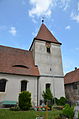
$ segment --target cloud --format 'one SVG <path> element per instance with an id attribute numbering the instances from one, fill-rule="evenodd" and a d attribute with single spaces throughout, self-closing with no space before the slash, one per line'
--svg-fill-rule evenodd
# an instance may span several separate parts
<path id="1" fill-rule="evenodd" d="M 29 0 L 29 3 L 33 6 L 29 11 L 29 17 L 30 15 L 33 19 L 35 16 L 41 17 L 39 16 L 51 16 L 52 12 L 53 12 L 53 8 L 57 7 L 55 6 L 59 6 L 59 7 L 64 9 L 65 11 L 69 6 L 69 4 L 70 0 Z"/>
<path id="2" fill-rule="evenodd" d="M 71 16 L 72 20 L 77 21 L 75 22 L 79 23 L 79 13 L 73 13 L 72 11 Z"/>
<path id="3" fill-rule="evenodd" d="M 77 21 L 75 22 L 79 23 L 79 2 L 77 2 L 77 6 L 75 12 L 72 12 L 70 16 L 72 20 Z"/>
<path id="4" fill-rule="evenodd" d="M 32 22 L 36 24 L 37 22 L 33 17 Z"/>
<path id="5" fill-rule="evenodd" d="M 69 25 L 65 27 L 66 30 L 70 30 L 71 29 L 70 25 Z"/>
<path id="6" fill-rule="evenodd" d="M 32 17 L 33 20 L 31 20 L 35 23 L 36 23 L 35 19 L 36 19 L 43 16 L 49 18 L 50 18 L 51 14 L 52 15 L 54 8 L 58 7 L 59 8 L 60 8 L 65 11 L 69 8 L 72 2 L 72 0 L 29 0 L 29 2 L 31 6 L 31 8 L 28 12 L 30 17 Z M 76 1 L 76 3 L 75 1 L 76 9 L 72 8 L 73 10 L 70 15 L 71 19 L 77 22 L 78 24 L 79 22 L 79 1 Z M 71 28 L 67 28 L 65 29 L 69 29 Z"/>
<path id="7" fill-rule="evenodd" d="M 16 32 L 16 28 L 15 27 L 11 27 L 9 31 L 10 34 L 11 32 L 11 35 L 15 36 L 17 31 Z"/>
<path id="8" fill-rule="evenodd" d="M 61 8 L 63 8 L 63 10 L 67 10 L 67 8 L 71 5 L 69 4 L 71 0 L 59 0 L 60 2 L 59 3 Z"/>
<path id="9" fill-rule="evenodd" d="M 30 4 L 34 5 L 32 6 L 34 7 L 30 10 L 29 11 L 29 16 L 34 17 L 34 15 L 37 15 L 38 17 L 43 15 L 48 16 L 52 15 L 51 14 L 51 9 L 53 5 L 54 0 L 30 0 Z"/>

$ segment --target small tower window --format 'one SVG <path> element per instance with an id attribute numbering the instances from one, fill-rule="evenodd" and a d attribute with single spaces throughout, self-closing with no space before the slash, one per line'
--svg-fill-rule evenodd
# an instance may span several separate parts
<path id="1" fill-rule="evenodd" d="M 47 83 L 46 86 L 46 91 L 49 87 L 50 90 L 50 83 Z"/>
<path id="2" fill-rule="evenodd" d="M 50 53 L 50 49 L 51 45 L 49 42 L 46 42 L 46 49 L 48 53 Z"/>
<path id="3" fill-rule="evenodd" d="M 21 81 L 21 92 L 24 91 L 28 90 L 27 89 L 27 81 Z"/>
<path id="4" fill-rule="evenodd" d="M 47 52 L 50 53 L 50 47 L 47 47 Z"/>

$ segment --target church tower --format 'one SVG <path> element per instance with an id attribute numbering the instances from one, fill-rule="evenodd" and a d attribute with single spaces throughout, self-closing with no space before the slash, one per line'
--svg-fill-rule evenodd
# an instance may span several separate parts
<path id="1" fill-rule="evenodd" d="M 46 24 L 42 24 L 36 37 L 35 37 L 31 46 L 30 49 L 32 51 L 35 64 L 36 65 L 38 66 L 39 71 L 40 75 L 38 83 L 38 97 L 39 101 L 38 102 L 43 99 L 42 95 L 44 90 L 45 91 L 47 88 L 51 88 L 50 89 L 53 95 L 53 97 L 61 98 L 59 97 L 65 96 L 64 91 L 64 86 L 63 69 L 62 64 L 61 47 L 61 43 L 57 41 L 55 37 L 53 35 L 48 29 L 45 25 Z"/>

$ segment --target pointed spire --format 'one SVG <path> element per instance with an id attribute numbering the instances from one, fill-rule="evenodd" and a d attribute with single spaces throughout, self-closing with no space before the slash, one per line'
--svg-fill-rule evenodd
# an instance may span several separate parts
<path id="1" fill-rule="evenodd" d="M 34 38 L 37 40 L 39 40 L 46 41 L 58 44 L 62 44 L 61 43 L 57 41 L 55 37 L 53 35 L 45 25 L 45 24 L 42 23 L 42 24 L 36 37 Z"/>

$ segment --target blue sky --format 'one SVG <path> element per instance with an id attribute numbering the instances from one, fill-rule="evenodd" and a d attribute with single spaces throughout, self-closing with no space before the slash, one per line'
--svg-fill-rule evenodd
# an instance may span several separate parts
<path id="1" fill-rule="evenodd" d="M 3 45 L 18 48 L 25 49 L 29 49 L 30 45 L 31 45 L 32 41 L 39 29 L 41 24 L 41 20 L 43 16 L 44 17 L 46 26 L 48 27 L 57 39 L 58 41 L 62 42 L 62 47 L 61 45 L 62 50 L 62 54 L 64 73 L 65 73 L 69 71 L 74 70 L 75 67 L 79 67 L 79 0 L 0 0 L 0 45 Z"/>

